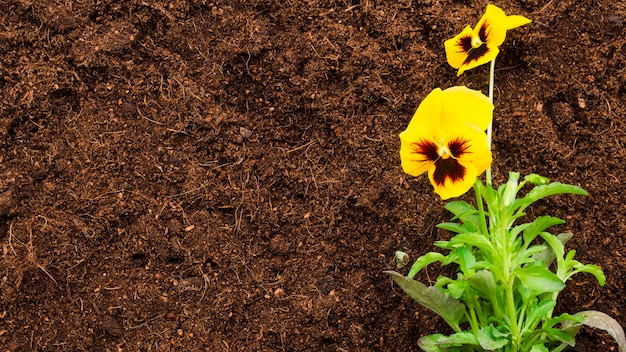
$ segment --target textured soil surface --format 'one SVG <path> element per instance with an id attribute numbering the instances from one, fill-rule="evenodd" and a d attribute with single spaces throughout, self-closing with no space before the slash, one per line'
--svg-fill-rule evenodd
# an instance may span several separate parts
<path id="1" fill-rule="evenodd" d="M 426 177 L 407 177 L 400 168 L 398 133 L 404 129 L 420 101 L 434 88 L 464 85 L 487 92 L 488 66 L 482 66 L 458 77 L 446 62 L 442 43 L 479 19 L 488 2 L 467 0 L 339 0 L 197 1 L 137 0 L 0 0 L 0 350 L 5 351 L 418 351 L 418 337 L 446 329 L 443 321 L 407 297 L 382 271 L 394 268 L 394 251 L 404 250 L 413 258 L 434 249 L 432 242 L 449 235 L 433 226 L 450 218 Z M 553 180 L 583 186 L 591 195 L 549 198 L 531 209 L 532 215 L 550 214 L 568 220 L 555 230 L 575 233 L 567 247 L 577 250 L 577 260 L 602 266 L 608 280 L 601 288 L 590 275 L 576 275 L 561 296 L 558 311 L 573 313 L 591 309 L 606 312 L 626 326 L 626 164 L 626 4 L 620 0 L 504 0 L 494 2 L 508 13 L 532 18 L 531 24 L 509 31 L 496 65 L 494 178 L 500 184 L 510 170 L 545 175 Z M 588 328 L 580 333 L 580 344 L 588 351 L 617 351 L 606 335 Z M 423 281 L 436 278 L 436 267 L 419 275 Z"/>

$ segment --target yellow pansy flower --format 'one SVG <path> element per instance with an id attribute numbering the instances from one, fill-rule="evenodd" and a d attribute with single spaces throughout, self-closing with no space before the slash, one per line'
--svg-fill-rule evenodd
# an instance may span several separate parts
<path id="1" fill-rule="evenodd" d="M 422 101 L 406 129 L 399 136 L 401 141 L 400 156 L 403 170 L 409 175 L 418 176 L 426 172 L 437 194 L 443 199 L 447 199 L 460 196 L 469 190 L 478 176 L 488 168 L 492 160 L 492 156 L 487 140 L 486 130 L 492 118 L 493 105 L 485 95 L 478 91 L 462 86 L 458 86 L 442 90 L 438 88 L 434 90 Z"/>
<path id="2" fill-rule="evenodd" d="M 532 22 L 528 18 L 516 15 L 507 16 L 503 10 L 496 6 L 488 4 L 485 13 L 479 21 L 473 30 L 469 25 L 459 34 L 453 38 L 446 41 L 444 44 L 448 63 L 453 67 L 459 70 L 457 74 L 459 76 L 465 71 L 489 62 L 495 58 L 499 52 L 499 47 L 504 41 L 506 37 L 506 31 L 526 24 Z"/>

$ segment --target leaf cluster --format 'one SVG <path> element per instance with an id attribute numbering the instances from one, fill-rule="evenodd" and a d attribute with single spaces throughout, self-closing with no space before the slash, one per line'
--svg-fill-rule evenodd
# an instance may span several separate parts
<path id="1" fill-rule="evenodd" d="M 566 251 L 564 244 L 572 237 L 571 233 L 552 234 L 548 229 L 565 221 L 549 215 L 539 216 L 528 222 L 519 223 L 526 215 L 525 210 L 534 203 L 549 196 L 561 194 L 587 195 L 584 190 L 576 186 L 553 182 L 535 174 L 527 176 L 519 183 L 519 173 L 511 172 L 508 182 L 495 189 L 490 184 L 484 185 L 478 180 L 475 184 L 477 207 L 461 200 L 449 202 L 445 208 L 454 215 L 453 222 L 442 223 L 437 227 L 453 232 L 454 236 L 449 241 L 438 241 L 434 244 L 441 249 L 421 256 L 412 266 L 407 276 L 391 271 L 387 272 L 402 289 L 419 303 L 440 315 L 455 332 L 450 335 L 435 334 L 419 339 L 419 346 L 426 352 L 453 351 L 560 351 L 575 344 L 574 336 L 581 324 L 586 324 L 598 317 L 593 314 L 553 314 L 559 292 L 563 290 L 568 280 L 576 273 L 585 272 L 594 276 L 600 285 L 604 285 L 605 277 L 600 267 L 575 260 L 575 250 Z M 431 263 L 458 267 L 455 277 L 439 276 L 434 285 L 429 287 L 415 280 L 415 275 Z M 533 188 L 521 197 L 520 192 L 527 183 Z"/>

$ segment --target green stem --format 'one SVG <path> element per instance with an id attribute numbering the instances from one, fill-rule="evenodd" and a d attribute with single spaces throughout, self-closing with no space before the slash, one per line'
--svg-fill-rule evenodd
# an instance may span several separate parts
<path id="1" fill-rule="evenodd" d="M 476 313 L 474 306 L 473 306 L 475 302 L 473 302 L 471 307 L 469 309 L 470 316 L 468 319 L 469 322 L 472 330 L 475 336 L 476 335 L 477 336 L 479 328 L 480 323 L 477 318 Z"/>
<path id="2" fill-rule="evenodd" d="M 516 352 L 519 350 L 521 339 L 520 325 L 518 323 L 518 319 L 514 291 L 514 286 L 515 276 L 512 275 L 511 260 L 511 244 L 509 240 L 510 234 L 506 226 L 508 222 L 506 210 L 497 215 L 498 218 L 491 228 L 491 231 L 497 231 L 495 238 L 499 239 L 498 248 L 501 254 L 501 267 L 502 283 L 505 288 L 505 305 L 506 313 L 509 319 L 511 338 L 511 351 Z"/>
<path id="3" fill-rule="evenodd" d="M 520 335 L 519 328 L 517 322 L 516 310 L 513 291 L 513 280 L 509 280 L 511 281 L 507 286 L 506 290 L 507 308 L 507 314 L 509 317 L 511 326 L 512 342 L 512 351 L 517 351 L 520 342 Z"/>
<path id="4" fill-rule="evenodd" d="M 493 104 L 494 77 L 495 75 L 495 57 L 491 62 L 490 66 L 489 89 L 489 98 L 491 103 Z M 487 132 L 488 142 L 488 146 L 491 151 L 492 137 L 493 121 L 493 117 L 488 126 Z M 491 170 L 491 166 L 489 166 L 486 171 L 486 183 L 491 186 L 492 183 Z"/>

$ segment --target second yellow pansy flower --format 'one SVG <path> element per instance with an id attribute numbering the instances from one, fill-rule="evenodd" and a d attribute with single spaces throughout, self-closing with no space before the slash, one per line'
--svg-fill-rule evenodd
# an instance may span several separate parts
<path id="1" fill-rule="evenodd" d="M 504 41 L 506 37 L 506 31 L 526 24 L 532 22 L 528 18 L 516 15 L 507 16 L 503 10 L 496 6 L 488 4 L 485 13 L 473 29 L 469 25 L 458 35 L 444 42 L 447 59 L 450 65 L 458 70 L 457 75 L 461 75 L 465 71 L 489 62 L 495 58 L 499 52 L 499 47 Z"/>

